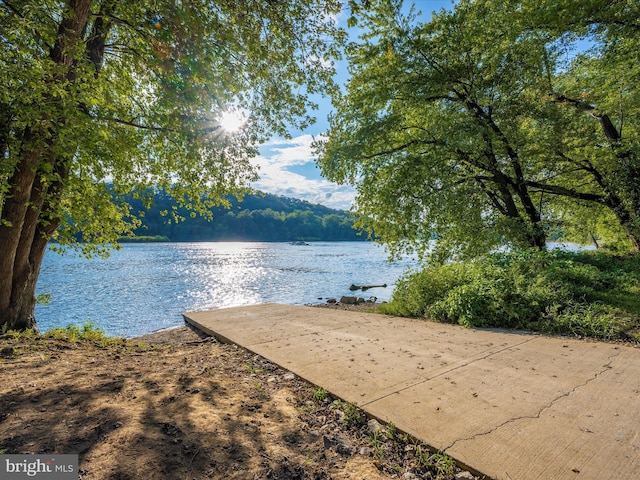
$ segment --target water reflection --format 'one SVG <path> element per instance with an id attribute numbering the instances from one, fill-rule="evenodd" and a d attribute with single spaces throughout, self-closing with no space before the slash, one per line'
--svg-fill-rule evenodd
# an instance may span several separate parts
<path id="1" fill-rule="evenodd" d="M 97 259 L 89 260 L 69 255 L 61 256 L 48 251 L 43 264 L 37 292 L 52 294 L 49 306 L 37 306 L 36 313 L 39 324 L 43 329 L 91 320 L 106 330 L 109 334 L 130 336 L 182 324 L 181 312 L 268 302 L 299 304 L 317 303 L 328 298 L 355 294 L 347 289 L 352 284 L 388 284 L 388 287 L 355 293 L 365 297 L 375 295 L 382 301 L 390 298 L 394 282 L 412 262 L 387 263 L 385 251 L 375 244 L 362 242 L 343 242 L 339 243 L 313 243 L 302 247 L 281 243 L 240 243 L 128 244 L 105 260 Z"/>
<path id="2" fill-rule="evenodd" d="M 264 249 L 251 248 L 241 244 L 206 244 L 204 245 L 177 246 L 184 261 L 172 265 L 174 270 L 187 286 L 184 295 L 179 295 L 179 299 L 184 299 L 186 304 L 192 305 L 194 311 L 209 307 L 225 307 L 254 304 L 260 302 L 260 286 L 265 280 L 267 270 L 264 266 Z M 194 285 L 193 278 L 199 279 Z"/>

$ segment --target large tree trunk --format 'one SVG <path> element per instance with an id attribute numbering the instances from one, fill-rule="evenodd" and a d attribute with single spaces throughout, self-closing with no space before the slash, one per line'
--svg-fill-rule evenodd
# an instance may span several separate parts
<path id="1" fill-rule="evenodd" d="M 521 230 L 524 234 L 524 239 L 529 247 L 541 250 L 546 250 L 546 243 L 547 237 L 541 221 L 540 214 L 533 204 L 527 190 L 518 189 L 513 180 L 508 177 L 496 167 L 492 178 L 497 187 L 499 192 L 499 196 L 502 200 L 501 205 L 505 206 L 500 210 L 503 215 L 512 219 L 519 225 Z M 516 190 L 516 195 L 520 199 L 525 211 L 523 216 L 511 190 Z M 508 188 L 511 184 L 512 188 Z"/>
<path id="2" fill-rule="evenodd" d="M 49 239 L 58 226 L 57 210 L 64 183 L 69 170 L 69 160 L 75 152 L 68 152 L 63 158 L 53 153 L 58 133 L 51 127 L 42 127 L 39 131 L 28 127 L 22 134 L 22 150 L 17 153 L 18 161 L 8 181 L 9 190 L 2 200 L 0 230 L 0 327 L 21 330 L 36 327 L 34 312 L 36 302 L 35 289 L 41 265 Z M 90 13 L 91 0 L 69 0 L 58 29 L 56 40 L 49 54 L 50 59 L 57 65 L 66 68 L 53 78 L 52 82 L 69 85 L 75 80 L 74 59 L 71 54 L 82 39 Z M 43 117 L 42 124 L 57 125 L 59 129 L 64 123 L 64 118 L 51 118 L 52 122 L 45 122 Z"/>
<path id="3" fill-rule="evenodd" d="M 18 232 L 18 228 L 0 227 L 0 239 L 18 237 L 18 242 L 15 248 L 15 254 L 6 256 L 13 259 L 11 282 L 0 282 L 0 293 L 4 301 L 0 309 L 0 323 L 10 329 L 21 330 L 30 328 L 38 331 L 34 315 L 36 301 L 36 285 L 45 251 L 50 238 L 60 224 L 59 218 L 55 215 L 62 193 L 62 181 L 68 174 L 68 162 L 59 161 L 55 162 L 55 170 L 60 179 L 45 187 L 41 181 L 41 177 L 36 174 L 27 207 L 23 217 L 22 228 Z M 11 197 L 7 203 L 14 210 L 21 205 L 16 205 L 15 199 Z"/>
<path id="4" fill-rule="evenodd" d="M 11 293 L 11 301 L 8 306 L 0 311 L 1 324 L 3 328 L 18 330 L 32 329 L 38 331 L 34 313 L 36 302 L 35 290 L 38 277 L 47 242 L 42 240 L 33 245 L 32 252 L 29 257 L 28 262 L 28 268 L 22 271 L 18 278 L 13 278 L 10 283 Z M 6 289 L 9 285 L 2 285 L 2 290 Z"/>
<path id="5" fill-rule="evenodd" d="M 37 155 L 35 153 L 22 159 L 10 180 L 10 189 L 4 202 L 2 212 L 2 223 L 0 223 L 0 244 L 2 248 L 0 255 L 0 324 L 4 327 L 15 329 L 23 329 L 36 327 L 32 312 L 25 317 L 23 313 L 30 302 L 35 308 L 35 301 L 31 302 L 21 298 L 18 292 L 24 290 L 27 283 L 20 278 L 16 278 L 16 262 L 23 262 L 26 258 L 18 258 L 18 250 L 24 251 L 26 238 L 35 234 L 36 225 L 26 223 L 26 218 L 29 211 L 28 203 L 31 197 L 32 189 L 36 174 Z M 35 300 L 35 284 L 32 294 Z"/>

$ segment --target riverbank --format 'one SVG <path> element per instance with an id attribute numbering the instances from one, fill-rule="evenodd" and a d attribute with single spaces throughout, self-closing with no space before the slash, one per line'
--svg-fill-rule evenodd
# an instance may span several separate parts
<path id="1" fill-rule="evenodd" d="M 368 424 L 355 407 L 332 399 L 322 389 L 316 388 L 262 358 L 237 347 L 220 344 L 183 326 L 140 337 L 132 341 L 73 340 L 58 334 L 58 338 L 0 337 L 0 360 L 5 380 L 0 390 L 0 453 L 80 453 L 80 479 L 172 479 L 176 478 L 263 479 L 296 479 L 473 478 L 466 472 L 459 472 L 446 457 L 439 456 L 390 429 Z"/>

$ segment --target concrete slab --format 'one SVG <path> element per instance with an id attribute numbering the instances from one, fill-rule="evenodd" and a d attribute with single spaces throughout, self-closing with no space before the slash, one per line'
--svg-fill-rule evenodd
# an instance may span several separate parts
<path id="1" fill-rule="evenodd" d="M 356 404 L 375 417 L 392 422 L 400 429 L 447 453 L 463 464 L 496 479 L 515 480 L 569 479 L 573 480 L 636 479 L 640 468 L 640 349 L 618 345 L 496 331 L 466 329 L 461 327 L 373 314 L 287 305 L 264 304 L 184 314 L 185 320 L 201 330 L 228 342 L 236 343 L 276 363 L 345 400 Z"/>

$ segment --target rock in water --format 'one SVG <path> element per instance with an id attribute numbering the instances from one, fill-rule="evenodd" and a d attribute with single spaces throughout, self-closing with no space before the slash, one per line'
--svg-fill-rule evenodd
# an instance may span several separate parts
<path id="1" fill-rule="evenodd" d="M 340 303 L 349 305 L 350 304 L 357 304 L 358 302 L 358 298 L 354 296 L 342 296 L 340 300 Z"/>
<path id="2" fill-rule="evenodd" d="M 372 285 L 357 285 L 353 284 L 348 288 L 352 291 L 361 290 L 365 291 L 371 288 L 386 288 L 388 284 Z"/>

